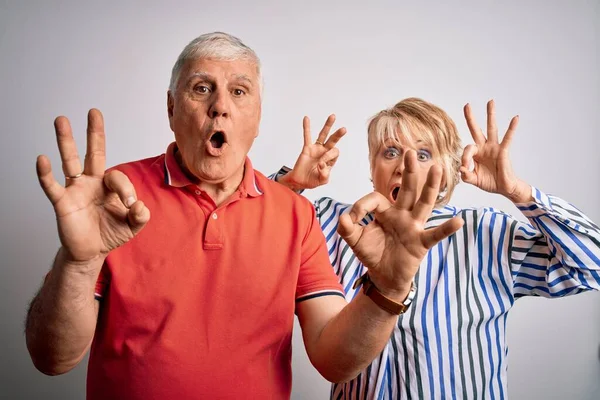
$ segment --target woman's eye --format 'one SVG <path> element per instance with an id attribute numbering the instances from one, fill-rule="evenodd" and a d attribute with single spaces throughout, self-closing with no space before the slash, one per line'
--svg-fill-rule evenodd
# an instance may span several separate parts
<path id="1" fill-rule="evenodd" d="M 425 150 L 419 150 L 417 154 L 417 157 L 418 161 L 428 161 L 431 159 L 431 155 L 429 151 Z"/>
<path id="2" fill-rule="evenodd" d="M 395 148 L 394 147 L 390 147 L 386 149 L 385 148 L 384 155 L 387 158 L 394 158 L 399 156 L 400 155 L 399 151 Z"/>

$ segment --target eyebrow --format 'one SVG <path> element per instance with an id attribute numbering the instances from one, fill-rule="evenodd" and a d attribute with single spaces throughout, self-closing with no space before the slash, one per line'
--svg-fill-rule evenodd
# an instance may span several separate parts
<path id="1" fill-rule="evenodd" d="M 206 72 L 202 71 L 196 71 L 189 76 L 188 81 L 195 77 L 198 77 L 206 81 L 213 82 L 215 81 L 214 77 Z M 248 83 L 249 85 L 254 86 L 254 82 L 252 80 L 248 75 L 242 74 L 236 74 L 233 78 L 237 81 L 243 81 Z"/>

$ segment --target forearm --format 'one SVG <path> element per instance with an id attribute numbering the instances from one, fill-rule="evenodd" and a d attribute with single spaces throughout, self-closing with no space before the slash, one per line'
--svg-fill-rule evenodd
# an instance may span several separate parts
<path id="1" fill-rule="evenodd" d="M 98 312 L 98 306 L 94 296 L 95 285 L 104 260 L 97 259 L 84 264 L 74 265 L 65 259 L 64 251 L 60 249 L 56 257 L 52 270 L 40 291 L 33 300 L 27 315 L 26 326 L 26 338 L 27 346 L 34 364 L 41 372 L 52 375 L 60 374 L 69 371 L 82 359 L 90 344 L 94 334 Z"/>
<path id="2" fill-rule="evenodd" d="M 399 317 L 386 312 L 361 292 L 357 296 L 326 324 L 313 346 L 309 355 L 314 366 L 326 379 L 332 382 L 344 382 L 353 379 L 379 355 L 387 343 Z"/>

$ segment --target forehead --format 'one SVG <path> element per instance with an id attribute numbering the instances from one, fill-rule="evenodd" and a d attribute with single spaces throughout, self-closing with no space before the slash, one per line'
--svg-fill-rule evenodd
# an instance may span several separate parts
<path id="1" fill-rule="evenodd" d="M 201 58 L 187 61 L 183 69 L 183 78 L 187 80 L 197 76 L 204 77 L 219 81 L 243 80 L 248 81 L 251 85 L 256 85 L 258 81 L 258 73 L 256 64 L 250 60 L 245 59 L 231 60 L 220 60 L 208 58 Z"/>
<path id="2" fill-rule="evenodd" d="M 394 144 L 398 144 L 403 146 L 414 147 L 421 144 L 431 145 L 430 135 L 415 127 L 409 129 L 398 127 L 394 129 L 386 129 L 381 138 L 380 146 Z"/>

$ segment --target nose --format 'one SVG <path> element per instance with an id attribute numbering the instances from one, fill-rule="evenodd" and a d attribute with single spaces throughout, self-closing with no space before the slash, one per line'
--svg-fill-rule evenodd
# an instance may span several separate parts
<path id="1" fill-rule="evenodd" d="M 404 170 L 404 154 L 397 158 L 397 162 L 394 171 L 394 173 L 401 176 Z"/>
<path id="2" fill-rule="evenodd" d="M 211 97 L 211 103 L 209 108 L 208 113 L 211 118 L 224 117 L 229 116 L 230 110 L 229 100 L 228 93 L 224 90 L 215 90 Z"/>

